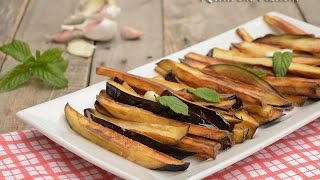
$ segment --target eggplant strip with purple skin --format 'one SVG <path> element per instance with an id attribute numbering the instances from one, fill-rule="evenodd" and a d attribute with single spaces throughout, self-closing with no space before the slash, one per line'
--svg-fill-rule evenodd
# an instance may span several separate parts
<path id="1" fill-rule="evenodd" d="M 165 117 L 170 118 L 184 122 L 199 125 L 203 125 L 207 126 L 216 127 L 223 130 L 230 130 L 230 125 L 225 121 L 221 115 L 207 108 L 194 104 L 191 102 L 183 99 L 177 96 L 176 97 L 182 101 L 188 106 L 189 110 L 189 115 L 187 116 L 173 112 L 170 108 L 164 106 L 157 102 L 146 99 L 140 97 L 134 96 L 121 90 L 119 84 L 109 81 L 106 86 L 106 92 L 113 100 L 130 105 L 144 109 L 152 112 L 158 115 Z M 160 95 L 174 96 L 176 95 L 169 91 L 165 91 Z"/>
<path id="2" fill-rule="evenodd" d="M 139 142 L 168 155 L 178 159 L 182 159 L 191 155 L 200 154 L 207 157 L 214 158 L 221 148 L 220 143 L 215 142 L 211 140 L 212 142 L 209 146 L 208 143 L 199 142 L 199 140 L 194 140 L 191 138 L 183 136 L 174 146 L 170 145 L 165 142 L 163 143 L 159 140 L 158 136 L 154 137 L 155 136 L 149 134 L 145 129 L 141 129 L 144 127 L 140 127 L 132 129 L 132 126 L 135 126 L 135 124 L 142 124 L 138 122 L 127 121 L 128 126 L 121 120 L 115 120 L 114 118 L 105 116 L 92 109 L 85 109 L 84 113 L 86 117 L 87 117 L 100 124 L 116 131 L 114 128 L 116 128 L 118 133 L 125 135 L 127 137 Z M 163 133 L 167 134 L 163 127 L 168 125 L 160 124 L 150 124 L 155 127 L 154 131 L 163 131 Z"/>
<path id="3" fill-rule="evenodd" d="M 219 48 L 215 48 L 213 52 L 213 57 L 216 58 L 223 59 L 223 60 L 235 63 L 250 65 L 255 65 L 267 67 L 272 68 L 272 58 L 267 58 L 265 57 L 261 58 L 245 57 L 243 56 L 230 51 L 221 49 Z M 320 78 L 320 67 L 317 67 L 303 64 L 295 63 L 291 63 L 289 67 L 288 68 L 288 72 L 294 74 L 304 77 L 315 79 Z"/>
<path id="4" fill-rule="evenodd" d="M 304 96 L 300 96 L 288 95 L 284 94 L 285 98 L 289 100 L 293 105 L 294 106 L 300 107 L 304 105 L 303 104 L 307 101 L 308 97 Z"/>
<path id="5" fill-rule="evenodd" d="M 214 50 L 215 49 L 210 50 L 210 55 L 205 56 L 203 55 L 192 52 L 191 52 L 186 55 L 185 56 L 186 59 L 184 60 L 179 60 L 184 64 L 186 64 L 190 66 L 194 67 L 195 63 L 198 62 L 197 66 L 200 66 L 199 62 L 200 63 L 204 64 L 206 66 L 210 65 L 223 64 L 229 64 L 238 65 L 239 63 L 228 61 L 221 59 L 214 58 L 212 57 Z M 261 71 L 267 74 L 268 75 L 273 76 L 274 74 L 271 68 L 266 67 L 259 65 L 244 64 L 244 66 L 250 68 Z M 202 69 L 201 67 L 200 69 Z M 189 65 L 190 64 L 192 65 Z"/>
<path id="6" fill-rule="evenodd" d="M 244 103 L 243 108 L 243 109 L 247 111 L 251 114 L 255 114 L 261 117 L 267 121 L 272 121 L 283 116 L 284 115 L 282 111 L 271 106 L 270 105 L 260 106 L 252 104 Z"/>
<path id="7" fill-rule="evenodd" d="M 151 90 L 158 94 L 162 94 L 167 88 L 146 78 L 138 76 L 131 74 L 118 70 L 112 68 L 104 67 L 97 67 L 96 69 L 96 73 L 99 75 L 107 76 L 111 78 L 115 78 L 117 77 L 128 83 L 130 86 L 137 87 L 142 90 L 147 91 Z"/>
<path id="8" fill-rule="evenodd" d="M 283 49 L 273 46 L 265 44 L 249 42 L 241 42 L 243 43 L 233 44 L 233 45 L 243 53 L 247 54 L 252 57 L 266 57 L 266 55 L 275 52 L 281 52 Z M 312 56 L 300 55 L 296 53 L 293 53 L 293 55 L 292 62 L 297 63 L 309 65 L 314 66 L 319 66 L 320 64 L 320 58 L 314 57 Z"/>
<path id="9" fill-rule="evenodd" d="M 269 77 L 264 77 L 264 81 L 265 80 L 273 86 L 288 86 L 305 88 L 310 87 L 315 88 L 320 87 L 320 80 L 318 79 L 311 79 L 296 77 L 275 77 L 267 76 Z"/>
<path id="10" fill-rule="evenodd" d="M 150 123 L 132 122 L 118 119 L 111 117 L 106 116 L 97 112 L 96 110 L 92 109 L 85 109 L 85 115 L 89 115 L 89 113 L 97 118 L 104 120 L 121 127 L 125 129 L 127 129 L 149 137 L 161 143 L 166 144 L 172 144 L 170 145 L 176 144 L 187 134 L 189 127 L 183 127 L 175 126 L 160 124 Z"/>
<path id="11" fill-rule="evenodd" d="M 275 45 L 284 48 L 292 49 L 297 51 L 301 51 L 311 53 L 320 53 L 320 38 L 314 37 L 314 35 L 300 35 L 286 34 L 276 35 L 272 34 L 268 34 L 263 37 L 259 38 L 253 41 L 256 42 L 261 43 Z"/>
<path id="12" fill-rule="evenodd" d="M 248 103 L 245 108 L 251 113 L 252 113 L 262 117 L 258 119 L 260 119 L 261 124 L 263 124 L 266 122 L 272 121 L 282 116 L 283 116 L 283 114 L 280 110 L 276 109 L 271 106 L 267 105 L 261 106 L 256 105 L 252 105 L 248 106 Z M 240 101 L 240 105 L 239 102 L 235 103 L 232 107 L 231 110 L 237 110 L 241 108 L 242 106 L 242 101 L 239 97 Z M 211 107 L 217 107 L 214 103 L 199 102 L 195 102 L 198 103 L 200 105 Z M 166 60 L 162 61 L 158 64 L 165 65 L 166 61 L 168 61 L 169 60 Z M 222 65 L 213 65 L 216 66 L 224 66 Z M 206 66 L 201 66 L 201 68 L 205 67 Z M 218 105 L 218 108 L 222 108 L 220 107 Z M 229 118 L 227 121 L 229 120 L 231 122 Z M 269 86 L 267 85 L 266 85 L 267 87 Z M 278 93 L 276 92 L 275 92 L 276 94 Z M 229 117 L 224 117 L 227 118 Z M 229 66 L 228 64 L 227 66 Z"/>
<path id="13" fill-rule="evenodd" d="M 306 34 L 306 32 L 287 21 L 279 17 L 272 15 L 268 15 L 268 14 L 263 16 L 264 21 L 270 25 L 270 26 L 275 27 L 280 29 L 286 33 L 290 34 L 294 34 L 301 35 Z"/>
<path id="14" fill-rule="evenodd" d="M 311 98 L 320 98 L 320 89 L 319 87 L 313 88 L 315 87 L 301 87 L 283 86 L 274 86 L 279 92 L 288 94 L 289 95 L 305 96 Z"/>
<path id="15" fill-rule="evenodd" d="M 201 70 L 203 72 L 210 75 L 217 76 L 223 76 L 251 85 L 255 86 L 270 92 L 277 96 L 281 96 L 278 98 L 282 98 L 282 94 L 280 93 L 272 86 L 267 82 L 253 73 L 242 68 L 234 65 L 229 65 L 223 64 L 225 65 L 214 65 L 208 66 Z M 287 103 L 287 106 L 290 106 L 290 103 Z"/>
<path id="16" fill-rule="evenodd" d="M 161 105 L 161 104 L 150 101 L 143 101 L 143 102 L 152 104 L 154 107 L 158 107 L 164 111 L 159 111 L 158 109 L 148 105 L 144 106 L 147 110 L 158 111 L 154 113 L 161 113 L 162 116 L 173 118 L 182 121 L 188 121 L 188 123 L 205 125 L 213 127 L 215 126 L 223 130 L 230 130 L 230 125 L 224 120 L 222 116 L 215 112 L 209 109 L 204 107 L 198 106 L 172 93 L 170 89 L 160 84 L 151 81 L 146 78 L 144 78 L 133 75 L 123 72 L 111 69 L 110 68 L 98 67 L 97 69 L 97 73 L 102 75 L 106 75 L 113 78 L 118 77 L 126 82 L 133 87 L 142 89 L 146 91 L 153 91 L 158 94 L 162 95 L 165 91 L 170 93 L 186 103 L 189 108 L 190 115 L 186 116 L 175 113 L 170 109 Z M 139 103 L 133 101 L 134 100 L 142 100 L 135 96 L 129 96 L 135 99 L 131 100 L 132 102 L 122 98 L 119 94 L 119 90 L 117 93 L 114 88 L 110 87 L 110 91 L 107 91 L 108 95 L 114 99 L 119 98 L 116 100 L 127 104 L 130 103 Z M 121 97 L 124 101 L 120 101 Z M 144 105 L 143 103 L 139 105 Z"/>
<path id="17" fill-rule="evenodd" d="M 254 104 L 263 105 L 269 104 L 273 106 L 281 107 L 285 107 L 291 105 L 286 100 L 270 93 L 260 88 L 242 83 L 233 81 L 227 78 L 219 77 L 219 78 L 212 76 L 207 75 L 197 70 L 182 64 L 177 63 L 173 71 L 174 74 L 188 85 L 195 88 L 200 87 L 208 87 L 216 90 L 223 93 L 236 93 L 240 96 L 243 101 L 250 102 Z"/>
<path id="18" fill-rule="evenodd" d="M 219 152 L 220 148 L 221 150 L 221 146 L 219 143 L 215 142 L 208 143 L 191 137 L 185 136 L 176 146 L 180 148 L 188 151 L 197 153 L 198 154 L 202 156 L 200 157 L 211 158 L 215 159 L 215 158 Z"/>
<path id="19" fill-rule="evenodd" d="M 175 158 L 180 160 L 185 158 L 197 154 L 193 152 L 189 152 L 178 148 L 172 145 L 164 144 L 149 137 L 145 135 L 126 128 L 122 126 L 119 126 L 107 120 L 111 117 L 108 117 L 104 116 L 96 112 L 95 110 L 91 109 L 85 109 L 84 111 L 84 115 L 95 122 L 103 126 L 113 130 L 120 134 L 125 136 L 131 139 L 141 143 L 151 148 L 161 152 Z"/>
<path id="20" fill-rule="evenodd" d="M 120 119 L 129 121 L 140 122 L 146 122 L 160 124 L 165 124 L 167 125 L 189 127 L 188 134 L 191 134 L 199 136 L 218 141 L 226 148 L 232 146 L 231 136 L 228 131 L 220 130 L 215 128 L 211 128 L 203 126 L 191 124 L 188 124 L 178 121 L 159 116 L 149 111 L 129 105 L 120 103 L 113 100 L 107 97 L 106 92 L 102 91 L 97 98 L 97 100 L 101 106 L 107 110 L 113 116 Z"/>
<path id="21" fill-rule="evenodd" d="M 107 150 L 143 167 L 150 169 L 166 171 L 182 171 L 188 168 L 190 163 L 187 163 L 177 159 L 155 150 L 143 144 L 126 137 L 109 128 L 103 126 L 93 121 L 82 115 L 76 111 L 68 104 L 64 108 L 66 118 L 68 123 L 73 130 L 85 138 Z"/>

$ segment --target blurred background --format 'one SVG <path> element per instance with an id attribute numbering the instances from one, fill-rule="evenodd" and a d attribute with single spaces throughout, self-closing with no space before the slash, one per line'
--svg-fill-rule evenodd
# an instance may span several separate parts
<path id="1" fill-rule="evenodd" d="M 69 87 L 64 89 L 56 89 L 33 80 L 13 91 L 0 94 L 0 133 L 4 133 L 25 128 L 27 126 L 14 117 L 16 112 L 25 108 L 62 96 L 103 80 L 105 78 L 95 75 L 95 67 L 103 65 L 127 71 L 204 40 L 219 34 L 273 10 L 315 25 L 320 26 L 320 7 L 319 0 L 301 0 L 297 1 L 283 0 L 265 1 L 252 0 L 252 2 L 241 1 L 227 2 L 218 2 L 208 3 L 208 1 L 194 0 L 118 0 L 117 4 L 121 9 L 121 13 L 116 20 L 119 28 L 125 25 L 135 27 L 144 33 L 139 40 L 127 41 L 122 39 L 118 32 L 110 42 L 89 41 L 97 47 L 92 56 L 87 58 L 75 56 L 65 52 L 64 56 L 70 61 L 66 74 L 69 80 Z M 27 42 L 33 49 L 45 50 L 51 47 L 60 47 L 66 51 L 66 45 L 62 43 L 52 43 L 47 39 L 48 35 L 61 31 L 60 27 L 64 22 L 75 10 L 78 0 L 0 0 L 0 44 L 8 42 L 14 39 L 19 39 Z M 0 53 L 0 76 L 16 65 L 16 62 Z"/>

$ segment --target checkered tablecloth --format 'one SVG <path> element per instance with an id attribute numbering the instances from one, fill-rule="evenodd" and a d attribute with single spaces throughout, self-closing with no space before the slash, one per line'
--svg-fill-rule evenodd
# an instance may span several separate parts
<path id="1" fill-rule="evenodd" d="M 103 170 L 84 160 L 55 143 L 34 129 L 30 129 L 19 132 L 16 132 L 0 135 L 0 179 L 121 179 L 114 175 Z M 206 178 L 207 179 L 295 179 L 320 179 L 320 118 L 262 150 L 239 162 L 229 167 Z"/>

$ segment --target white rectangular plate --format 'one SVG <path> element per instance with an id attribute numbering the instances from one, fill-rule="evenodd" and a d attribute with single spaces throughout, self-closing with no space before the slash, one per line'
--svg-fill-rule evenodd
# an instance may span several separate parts
<path id="1" fill-rule="evenodd" d="M 227 167 L 248 156 L 260 150 L 310 122 L 320 116 L 320 102 L 310 103 L 302 108 L 295 108 L 289 112 L 276 123 L 271 126 L 260 128 L 254 138 L 220 153 L 215 160 L 201 161 L 191 157 L 184 160 L 192 163 L 186 171 L 178 172 L 167 172 L 155 171 L 144 168 L 114 154 L 98 146 L 83 138 L 71 130 L 66 122 L 63 110 L 65 105 L 69 102 L 71 106 L 80 112 L 89 107 L 93 107 L 96 95 L 101 89 L 105 88 L 105 82 L 101 82 L 70 94 L 18 112 L 17 116 L 25 122 L 33 126 L 46 136 L 67 149 L 83 158 L 107 171 L 126 179 L 199 179 L 212 174 Z M 213 47 L 229 48 L 231 42 L 232 43 L 241 41 L 235 33 L 235 28 L 225 33 L 168 56 L 166 58 L 177 60 L 190 51 L 205 54 Z M 261 16 L 249 22 L 242 25 L 254 38 L 262 36 L 273 31 L 263 20 Z M 281 17 L 310 33 L 320 36 L 320 28 L 311 25 L 274 12 L 273 14 Z M 134 74 L 149 77 L 155 76 L 154 68 L 156 61 L 135 69 L 129 72 Z"/>

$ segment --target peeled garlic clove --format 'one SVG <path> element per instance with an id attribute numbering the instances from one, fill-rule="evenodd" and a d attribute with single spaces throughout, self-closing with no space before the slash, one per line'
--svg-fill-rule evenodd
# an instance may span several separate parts
<path id="1" fill-rule="evenodd" d="M 132 27 L 128 26 L 123 26 L 125 27 L 122 27 L 120 34 L 123 39 L 130 40 L 135 40 L 140 38 L 143 34 L 143 32 Z"/>
<path id="2" fill-rule="evenodd" d="M 95 46 L 91 43 L 81 39 L 74 39 L 68 43 L 67 50 L 70 54 L 78 56 L 87 58 L 92 56 L 95 48 Z"/>
<path id="3" fill-rule="evenodd" d="M 144 98 L 152 101 L 156 101 L 156 97 L 160 96 L 153 91 L 148 91 L 144 94 Z"/>
<path id="4" fill-rule="evenodd" d="M 54 42 L 58 43 L 62 43 L 67 42 L 75 38 L 80 37 L 82 36 L 82 32 L 80 31 L 69 30 L 65 30 L 63 31 L 50 36 L 49 39 Z"/>
<path id="5" fill-rule="evenodd" d="M 110 40 L 116 35 L 117 31 L 117 24 L 115 21 L 108 19 L 102 19 L 104 20 L 99 20 L 91 22 L 85 25 L 84 26 L 82 30 L 85 37 L 92 40 L 101 41 L 108 41 Z"/>

